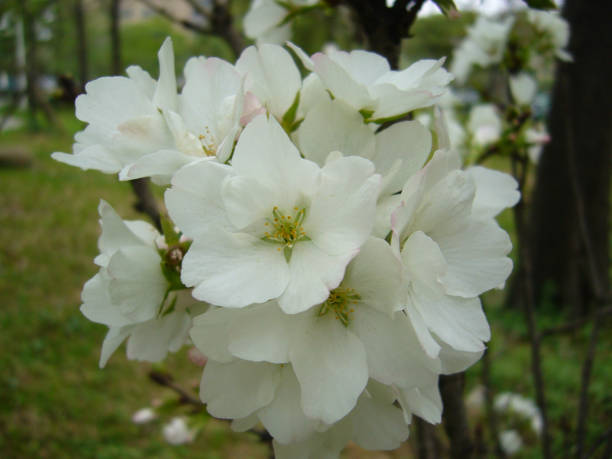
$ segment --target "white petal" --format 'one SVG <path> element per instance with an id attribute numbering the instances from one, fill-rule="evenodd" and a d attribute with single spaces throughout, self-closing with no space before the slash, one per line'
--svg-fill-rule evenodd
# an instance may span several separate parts
<path id="1" fill-rule="evenodd" d="M 172 176 L 176 171 L 185 165 L 190 163 L 198 158 L 173 150 L 161 150 L 144 156 L 134 163 L 124 168 L 119 175 L 120 180 L 132 180 L 137 178 L 161 176 L 163 183 L 169 183 Z"/>
<path id="2" fill-rule="evenodd" d="M 372 229 L 376 212 L 376 204 L 380 183 L 380 175 L 373 175 L 374 167 L 370 161 L 357 157 L 343 157 L 327 163 L 321 172 L 321 184 L 315 196 L 313 196 L 309 214 L 304 223 L 305 234 L 319 247 L 330 254 L 338 254 L 356 251 L 368 237 Z"/>
<path id="3" fill-rule="evenodd" d="M 479 351 L 473 352 L 460 351 L 456 350 L 440 341 L 441 349 L 439 356 L 442 364 L 442 374 L 451 374 L 463 371 L 470 367 L 480 359 L 484 353 L 484 349 Z"/>
<path id="4" fill-rule="evenodd" d="M 517 181 L 510 175 L 502 172 L 478 166 L 467 168 L 466 172 L 473 178 L 476 185 L 476 191 L 473 203 L 472 211 L 472 215 L 478 218 L 489 218 L 494 217 L 504 209 L 514 206 L 520 198 Z"/>
<path id="5" fill-rule="evenodd" d="M 225 307 L 243 307 L 253 303 L 261 303 L 280 296 L 289 282 L 289 269 L 281 251 L 277 251 L 273 245 L 243 233 L 231 234 L 218 231 L 211 231 L 204 237 L 193 242 L 183 261 L 181 279 L 186 286 L 195 286 L 193 296 L 202 301 Z"/>
<path id="6" fill-rule="evenodd" d="M 518 73 L 520 74 L 510 76 L 509 80 L 510 90 L 515 102 L 522 105 L 528 105 L 532 103 L 537 91 L 537 84 L 535 79 L 529 74 L 525 72 Z"/>
<path id="7" fill-rule="evenodd" d="M 177 311 L 161 318 L 152 320 L 146 323 L 135 326 L 127 342 L 127 358 L 141 361 L 156 362 L 163 360 L 169 351 L 176 352 L 185 342 L 188 336 L 188 332 L 191 326 L 191 320 L 188 314 L 184 311 Z"/>
<path id="8" fill-rule="evenodd" d="M 272 401 L 280 381 L 280 366 L 267 363 L 256 363 L 239 360 L 229 363 L 220 363 L 210 360 L 205 367 L 200 386 L 200 396 L 203 402 L 207 404 L 207 411 L 215 417 L 224 418 L 242 418 L 267 405 Z"/>
<path id="9" fill-rule="evenodd" d="M 236 63 L 236 70 L 246 78 L 245 89 L 253 93 L 268 107 L 272 114 L 281 118 L 293 103 L 301 86 L 301 78 L 298 69 L 289 53 L 280 46 L 268 44 L 263 44 L 256 48 L 252 46 L 244 50 Z"/>
<path id="10" fill-rule="evenodd" d="M 289 263 L 290 279 L 286 289 L 279 298 L 279 304 L 283 311 L 289 314 L 295 314 L 306 310 L 315 305 L 320 304 L 326 300 L 330 291 L 340 284 L 346 267 L 353 256 L 353 253 L 337 255 L 331 255 L 320 249 L 311 241 L 303 241 L 297 243 L 293 249 L 291 259 Z"/>
<path id="11" fill-rule="evenodd" d="M 98 241 L 98 247 L 102 253 L 112 254 L 115 251 L 123 247 L 136 246 L 145 246 L 144 241 L 135 234 L 120 217 L 112 207 L 105 200 L 100 200 L 98 210 L 100 217 L 100 224 L 102 228 L 102 233 Z"/>
<path id="12" fill-rule="evenodd" d="M 83 314 L 91 321 L 104 324 L 110 327 L 122 327 L 135 322 L 123 315 L 118 307 L 112 304 L 109 293 L 109 278 L 102 273 L 98 273 L 86 282 L 81 295 L 83 303 L 80 309 Z"/>
<path id="13" fill-rule="evenodd" d="M 229 343 L 229 330 L 233 320 L 237 317 L 235 310 L 224 308 L 212 308 L 203 314 L 201 314 L 193 319 L 193 326 L 190 331 L 191 338 L 195 346 L 206 356 L 216 361 L 224 363 L 231 362 L 234 358 L 228 349 Z"/>
<path id="14" fill-rule="evenodd" d="M 302 441 L 315 432 L 316 422 L 310 419 L 305 416 L 300 405 L 300 387 L 292 368 L 288 366 L 281 371 L 281 379 L 273 401 L 258 412 L 259 418 L 268 432 L 270 433 L 275 440 L 281 443 L 292 443 Z"/>
<path id="15" fill-rule="evenodd" d="M 69 154 L 60 152 L 56 152 L 51 155 L 53 159 L 66 164 L 78 167 L 84 170 L 98 170 L 105 173 L 114 173 L 119 172 L 122 167 L 121 162 L 115 156 L 100 145 L 92 145 L 74 154 Z"/>
<path id="16" fill-rule="evenodd" d="M 368 375 L 365 350 L 360 340 L 344 326 L 330 317 L 321 317 L 314 320 L 312 324 L 295 343 L 290 352 L 290 357 L 302 390 L 302 406 L 306 416 L 331 424 L 345 416 L 355 405 L 358 397 L 367 383 Z"/>
<path id="17" fill-rule="evenodd" d="M 174 65 L 174 55 L 172 43 L 172 39 L 168 36 L 164 41 L 158 53 L 160 73 L 155 93 L 153 97 L 153 103 L 162 110 L 176 110 L 177 96 L 177 89 Z"/>
<path id="18" fill-rule="evenodd" d="M 108 360 L 115 351 L 121 344 L 129 334 L 134 327 L 129 326 L 127 327 L 111 327 L 108 332 L 103 342 L 102 346 L 100 359 L 99 364 L 99 368 L 104 368 Z"/>
<path id="19" fill-rule="evenodd" d="M 223 228 L 231 228 L 226 216 L 220 192 L 223 181 L 232 172 L 231 168 L 209 160 L 203 160 L 183 168 L 175 174 L 172 180 L 172 188 L 165 192 L 165 203 L 171 218 L 186 236 L 193 238 L 201 237 L 211 226 Z"/>
<path id="20" fill-rule="evenodd" d="M 375 138 L 374 134 L 363 121 L 362 116 L 351 107 L 339 100 L 332 100 L 328 97 L 323 99 L 307 113 L 296 134 L 297 143 L 304 156 L 322 166 L 325 164 L 325 160 L 330 152 L 339 151 L 346 155 L 362 156 L 369 159 L 374 155 Z"/>
<path id="21" fill-rule="evenodd" d="M 415 414 L 431 424 L 437 424 L 441 422 L 442 408 L 442 402 L 438 386 L 438 378 L 435 374 L 430 383 L 420 388 L 404 389 L 399 389 L 399 401 L 403 408 L 407 411 Z"/>
<path id="22" fill-rule="evenodd" d="M 393 175 L 392 179 L 387 182 L 381 193 L 386 194 L 392 194 L 401 190 L 408 179 L 422 167 L 430 153 L 432 144 L 431 133 L 419 121 L 405 121 L 397 123 L 382 131 L 376 135 L 376 154 L 372 160 L 375 164 L 377 173 L 386 176 L 392 171 L 394 163 L 400 161 L 399 169 Z"/>

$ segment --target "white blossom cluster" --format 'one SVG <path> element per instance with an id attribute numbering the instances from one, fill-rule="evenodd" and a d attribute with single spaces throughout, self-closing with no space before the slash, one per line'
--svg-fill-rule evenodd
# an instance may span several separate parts
<path id="1" fill-rule="evenodd" d="M 99 272 L 84 285 L 82 311 L 90 320 L 110 326 L 102 351 L 101 366 L 126 338 L 128 358 L 157 361 L 190 340 L 207 357 L 199 395 L 213 416 L 232 420 L 233 429 L 241 432 L 261 423 L 273 437 L 276 457 L 335 458 L 350 440 L 367 449 L 394 449 L 408 436 L 408 424 L 414 414 L 432 423 L 440 422 L 442 409 L 437 377 L 464 370 L 479 359 L 491 334 L 478 295 L 504 284 L 512 268 L 509 236 L 496 224 L 495 215 L 518 201 L 517 183 L 509 175 L 479 167 L 463 170 L 440 119 L 434 148 L 431 131 L 417 121 L 405 120 L 408 112 L 437 103 L 452 78 L 439 61 L 422 60 L 401 71 L 393 71 L 383 57 L 366 51 L 317 53 L 311 57 L 291 46 L 309 73 L 304 79 L 289 51 L 270 43 L 246 49 L 234 65 L 216 58 L 194 57 L 185 64 L 183 89 L 177 92 L 171 43 L 168 39 L 159 51 L 160 75 L 157 81 L 137 66 L 128 68 L 128 77 L 104 77 L 87 84 L 87 93 L 76 100 L 76 115 L 89 125 L 77 135 L 73 154 L 55 153 L 54 159 L 83 168 L 118 174 L 121 180 L 150 176 L 156 184 L 169 185 L 164 200 L 172 223 L 164 225 L 164 236 L 144 222 L 123 221 L 105 201 L 100 204 L 101 226 Z"/>

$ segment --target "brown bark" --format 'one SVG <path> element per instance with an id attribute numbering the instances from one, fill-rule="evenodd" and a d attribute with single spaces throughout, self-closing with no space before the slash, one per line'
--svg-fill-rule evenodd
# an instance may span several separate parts
<path id="1" fill-rule="evenodd" d="M 110 31 L 111 39 L 111 74 L 118 75 L 122 73 L 121 45 L 120 30 L 120 10 L 121 0 L 111 0 L 110 5 L 110 21 L 111 27 Z"/>
<path id="2" fill-rule="evenodd" d="M 77 54 L 80 88 L 82 92 L 88 80 L 88 58 L 87 45 L 86 28 L 84 12 L 83 0 L 74 0 L 74 16 L 77 38 Z"/>
<path id="3" fill-rule="evenodd" d="M 473 456 L 474 446 L 471 438 L 465 405 L 463 398 L 464 382 L 464 373 L 458 373 L 452 375 L 440 376 L 440 389 L 444 407 L 443 418 L 445 430 L 450 441 L 450 457 L 455 458 L 463 458 L 467 459 Z"/>
<path id="4" fill-rule="evenodd" d="M 605 58 L 612 47 L 612 36 L 608 32 L 612 6 L 608 1 L 586 2 L 578 0 L 566 0 L 562 13 L 570 24 L 571 35 L 569 50 L 574 58 L 574 63 L 558 63 L 549 127 L 552 140 L 544 149 L 538 168 L 530 224 L 530 241 L 533 253 L 532 279 L 537 301 L 542 301 L 546 285 L 553 285 L 556 296 L 555 302 L 563 307 L 571 307 L 574 315 L 585 315 L 593 302 L 609 291 L 609 241 L 610 177 L 612 153 L 612 92 L 608 89 L 612 78 L 612 61 Z"/>

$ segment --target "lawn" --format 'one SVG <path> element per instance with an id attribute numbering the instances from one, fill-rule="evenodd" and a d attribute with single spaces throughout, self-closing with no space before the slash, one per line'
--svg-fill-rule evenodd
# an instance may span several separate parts
<path id="1" fill-rule="evenodd" d="M 131 416 L 139 408 L 163 401 L 173 396 L 172 392 L 151 382 L 147 376 L 151 365 L 126 361 L 122 348 L 113 356 L 105 369 L 98 369 L 99 351 L 106 327 L 88 322 L 78 310 L 82 285 L 97 270 L 92 261 L 97 252 L 96 242 L 99 233 L 97 207 L 100 198 L 105 199 L 125 218 L 142 218 L 132 208 L 134 198 L 127 183 L 118 183 L 115 177 L 95 172 L 87 172 L 53 161 L 49 156 L 52 151 L 69 151 L 73 133 L 80 128 L 69 110 L 60 113 L 65 132 L 44 128 L 32 134 L 24 129 L 0 133 L 0 147 L 22 146 L 33 154 L 31 168 L 0 168 L 0 298 L 4 299 L 0 313 L 0 457 L 29 457 L 74 458 L 189 457 L 215 458 L 236 457 L 267 457 L 266 447 L 250 434 L 234 434 L 226 423 L 203 417 L 203 430 L 193 444 L 171 447 L 161 436 L 161 426 L 168 416 L 145 426 L 132 424 Z M 588 343 L 589 326 L 572 335 L 546 338 L 543 346 L 545 379 L 550 407 L 555 458 L 570 451 L 575 437 L 581 363 Z M 533 398 L 528 346 L 522 314 L 501 308 L 503 294 L 495 293 L 487 297 L 487 312 L 493 328 L 491 381 L 495 392 L 512 391 Z M 589 444 L 612 425 L 612 337 L 604 328 L 599 343 L 590 394 Z M 184 351 L 170 357 L 162 369 L 172 372 L 184 387 L 197 387 L 200 369 L 189 364 Z M 543 306 L 539 321 L 544 328 L 567 320 L 551 306 Z M 515 457 L 540 457 L 535 437 L 526 439 L 527 447 Z M 480 382 L 481 364 L 468 371 L 468 393 Z M 486 426 L 476 409 L 472 416 L 474 428 L 484 439 Z M 371 454 L 367 457 L 410 457 L 414 444 L 388 455 Z M 359 450 L 351 448 L 346 457 L 364 457 Z M 502 220 L 505 226 L 511 226 L 511 220 L 506 214 Z M 510 422 L 502 417 L 500 423 Z"/>

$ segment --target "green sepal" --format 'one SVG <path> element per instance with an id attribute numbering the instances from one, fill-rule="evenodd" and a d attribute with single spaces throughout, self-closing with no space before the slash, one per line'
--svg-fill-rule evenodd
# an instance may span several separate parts
<path id="1" fill-rule="evenodd" d="M 300 92 L 298 91 L 294 100 L 292 104 L 282 117 L 281 124 L 284 130 L 289 134 L 295 130 L 299 124 L 295 127 L 295 120 L 300 99 Z"/>
<path id="2" fill-rule="evenodd" d="M 180 237 L 179 233 L 175 230 L 173 222 L 170 219 L 166 214 L 162 214 L 160 220 L 161 218 L 161 224 L 164 237 L 166 243 L 169 247 L 178 244 Z"/>
<path id="3" fill-rule="evenodd" d="M 291 259 L 292 253 L 292 248 L 288 246 L 285 246 L 283 249 L 283 254 L 287 263 L 289 263 Z"/>

